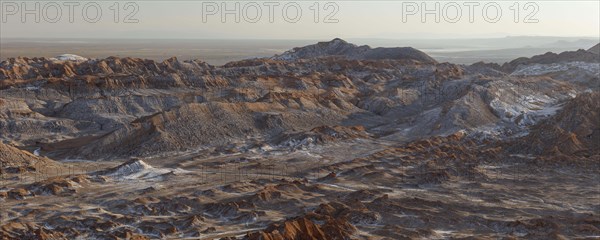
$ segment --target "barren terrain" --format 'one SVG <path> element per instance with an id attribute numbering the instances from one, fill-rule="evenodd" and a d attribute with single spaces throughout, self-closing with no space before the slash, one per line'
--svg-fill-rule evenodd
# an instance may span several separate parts
<path id="1" fill-rule="evenodd" d="M 93 60 L 65 54 L 55 58 L 11 58 L 0 63 L 0 157 L 1 169 L 0 202 L 1 212 L 0 235 L 2 239 L 445 239 L 595 239 L 600 238 L 600 114 L 598 110 L 600 58 L 596 51 L 580 50 L 515 59 L 502 65 L 482 62 L 471 65 L 442 63 L 414 48 L 371 48 L 336 39 L 282 52 L 271 57 L 230 62 L 218 67 L 198 60 L 184 61 L 172 58 L 159 62 L 147 59 L 111 57 Z"/>

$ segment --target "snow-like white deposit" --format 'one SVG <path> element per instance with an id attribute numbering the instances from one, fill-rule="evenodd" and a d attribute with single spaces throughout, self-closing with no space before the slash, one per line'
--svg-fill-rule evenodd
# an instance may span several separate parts
<path id="1" fill-rule="evenodd" d="M 121 180 L 148 180 L 160 178 L 166 174 L 180 172 L 184 172 L 184 170 L 178 169 L 155 168 L 141 160 L 132 160 L 134 161 L 129 161 L 104 173 L 104 176 L 110 177 Z"/>
<path id="2" fill-rule="evenodd" d="M 78 55 L 70 54 L 64 54 L 51 58 L 51 60 L 60 61 L 87 61 L 88 59 L 84 57 Z"/>
<path id="3" fill-rule="evenodd" d="M 38 148 L 34 150 L 33 154 L 36 156 L 40 156 L 40 154 L 41 148 Z"/>
<path id="4" fill-rule="evenodd" d="M 291 139 L 279 145 L 283 147 L 288 147 L 294 149 L 313 146 L 316 141 L 317 143 L 316 137 L 305 137 L 307 138 L 297 139 Z"/>
<path id="5" fill-rule="evenodd" d="M 490 102 L 490 106 L 502 120 L 514 123 L 521 126 L 529 126 L 534 124 L 543 119 L 553 115 L 562 107 L 556 103 L 556 100 L 544 95 L 527 95 L 525 96 L 521 96 L 518 101 L 512 102 L 503 101 L 499 98 L 495 98 Z"/>
<path id="6" fill-rule="evenodd" d="M 542 75 L 550 73 L 560 72 L 569 70 L 585 72 L 591 74 L 597 74 L 600 70 L 600 63 L 575 62 L 562 62 L 564 63 L 540 64 L 536 64 L 520 66 L 510 75 L 519 76 L 535 76 Z"/>

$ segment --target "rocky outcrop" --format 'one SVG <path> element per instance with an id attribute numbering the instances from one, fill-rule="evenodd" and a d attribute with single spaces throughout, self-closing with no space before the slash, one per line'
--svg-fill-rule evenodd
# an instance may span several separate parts
<path id="1" fill-rule="evenodd" d="M 40 157 L 28 152 L 6 144 L 0 142 L 0 161 L 1 171 L 5 173 L 12 173 L 35 172 L 40 171 L 46 168 L 53 167 L 57 166 L 59 164 L 52 160 L 44 157 Z"/>
<path id="2" fill-rule="evenodd" d="M 320 239 L 326 240 L 343 239 L 348 239 L 352 236 L 356 229 L 348 220 L 344 212 L 349 211 L 348 207 L 341 204 L 323 204 L 316 210 L 303 216 L 292 218 L 279 223 L 274 223 L 268 226 L 265 230 L 248 234 L 244 239 L 251 240 L 297 240 Z"/>
<path id="3" fill-rule="evenodd" d="M 58 239 L 68 239 L 64 234 L 46 228 L 37 224 L 30 222 L 8 222 L 0 227 L 0 237 L 3 239 L 38 239 L 43 240 Z"/>
<path id="4" fill-rule="evenodd" d="M 318 144 L 323 144 L 343 140 L 366 138 L 370 137 L 363 126 L 352 126 L 348 127 L 342 126 L 320 126 L 304 132 L 292 133 L 291 134 L 287 133 L 274 139 L 274 143 L 277 145 L 290 147 L 292 148 L 296 148 Z"/>

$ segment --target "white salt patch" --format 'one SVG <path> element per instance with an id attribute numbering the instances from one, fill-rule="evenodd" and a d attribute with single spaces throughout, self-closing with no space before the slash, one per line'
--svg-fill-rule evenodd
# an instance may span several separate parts
<path id="1" fill-rule="evenodd" d="M 50 60 L 57 61 L 87 61 L 88 59 L 84 57 L 72 54 L 63 54 L 61 55 L 60 55 L 50 59 Z"/>

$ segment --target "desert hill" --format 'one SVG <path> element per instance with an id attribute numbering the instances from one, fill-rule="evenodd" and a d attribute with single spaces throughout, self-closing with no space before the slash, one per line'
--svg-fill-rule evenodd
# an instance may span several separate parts
<path id="1" fill-rule="evenodd" d="M 327 42 L 320 42 L 316 44 L 295 48 L 280 55 L 276 55 L 271 59 L 282 60 L 292 60 L 313 58 L 331 56 L 337 56 L 350 59 L 367 60 L 395 59 L 396 60 L 412 60 L 424 63 L 436 63 L 435 60 L 426 54 L 416 49 L 409 47 L 387 48 L 372 48 L 366 45 L 360 46 L 355 45 L 338 38 L 337 38 Z"/>

